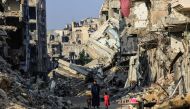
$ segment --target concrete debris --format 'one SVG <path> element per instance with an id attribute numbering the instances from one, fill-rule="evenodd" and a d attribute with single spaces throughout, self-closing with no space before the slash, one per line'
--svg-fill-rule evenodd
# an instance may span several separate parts
<path id="1" fill-rule="evenodd" d="M 13 26 L 1 26 L 0 29 L 8 31 L 16 31 L 17 29 L 17 27 Z"/>
<path id="2" fill-rule="evenodd" d="M 67 70 L 73 74 L 74 75 L 81 74 L 82 75 L 86 75 L 84 76 L 88 75 L 89 71 L 88 72 L 87 68 L 74 64 L 66 62 L 66 61 L 59 59 L 58 63 L 59 61 L 59 67 L 63 69 Z"/>
<path id="3" fill-rule="evenodd" d="M 4 90 L 0 89 L 0 97 L 1 95 L 0 99 L 0 103 L 1 109 L 3 109 L 7 107 L 8 105 L 8 100 L 6 92 Z"/>
<path id="4" fill-rule="evenodd" d="M 5 66 L 0 66 L 1 71 L 0 74 L 0 95 L 1 95 L 0 99 L 1 103 L 0 105 L 2 109 L 6 108 L 10 109 L 15 108 L 23 109 L 28 108 L 34 108 L 41 109 L 39 108 L 53 109 L 51 108 L 61 109 L 67 106 L 67 102 L 60 97 L 61 96 L 63 97 L 67 95 L 68 92 L 71 93 L 70 91 L 66 92 L 59 92 L 59 90 L 64 91 L 66 91 L 65 90 L 67 83 L 63 84 L 63 81 L 58 80 L 54 80 L 56 81 L 55 91 L 58 96 L 59 94 L 59 97 L 52 93 L 49 88 L 49 85 L 43 81 L 42 81 L 38 78 L 36 83 L 31 84 L 33 80 L 22 76 L 20 72 L 12 70 L 9 64 L 1 57 L 0 58 L 0 65 L 4 65 Z M 59 88 L 63 88 L 62 90 Z"/>
<path id="5" fill-rule="evenodd" d="M 115 55 L 118 51 L 120 46 L 120 42 L 119 35 L 117 31 L 119 30 L 118 25 L 118 24 L 114 22 L 119 22 L 115 19 L 110 19 L 107 21 L 101 26 L 99 28 L 96 32 L 93 33 L 91 38 L 89 38 L 86 49 L 88 54 L 94 59 L 98 59 L 99 60 L 99 64 L 103 64 L 103 65 L 107 66 L 111 64 L 113 59 Z"/>
<path id="6" fill-rule="evenodd" d="M 66 61 L 59 59 L 59 67 L 56 69 L 54 70 L 58 73 L 64 76 L 66 76 L 66 75 L 70 77 L 83 78 L 84 78 L 90 74 L 94 75 L 95 76 L 99 79 L 103 79 L 104 74 L 100 65 L 96 65 L 96 67 L 92 67 L 92 68 L 84 66 L 74 64 L 66 62 Z M 94 64 L 91 65 L 94 66 Z"/>
<path id="7" fill-rule="evenodd" d="M 85 67 L 91 68 L 95 68 L 99 66 L 99 64 L 98 60 L 94 60 L 85 65 Z"/>

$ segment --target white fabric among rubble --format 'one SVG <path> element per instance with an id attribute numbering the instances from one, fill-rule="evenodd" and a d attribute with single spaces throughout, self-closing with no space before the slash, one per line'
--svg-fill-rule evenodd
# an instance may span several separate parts
<path id="1" fill-rule="evenodd" d="M 138 59 L 137 61 L 137 56 L 131 56 L 130 61 L 130 65 L 129 63 L 130 66 L 128 74 L 128 76 L 127 80 L 125 84 L 125 88 L 130 86 L 130 83 L 133 82 L 137 82 L 137 63 Z"/>

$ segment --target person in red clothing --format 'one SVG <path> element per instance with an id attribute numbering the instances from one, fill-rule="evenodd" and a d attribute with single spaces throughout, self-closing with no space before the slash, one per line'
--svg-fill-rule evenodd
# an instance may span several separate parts
<path id="1" fill-rule="evenodd" d="M 107 92 L 105 92 L 104 95 L 104 104 L 106 108 L 107 109 L 108 109 L 108 108 L 110 104 L 110 100 L 109 96 Z"/>

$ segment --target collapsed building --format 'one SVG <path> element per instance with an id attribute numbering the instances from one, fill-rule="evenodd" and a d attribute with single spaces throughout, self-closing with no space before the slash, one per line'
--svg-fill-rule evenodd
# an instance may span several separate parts
<path id="1" fill-rule="evenodd" d="M 16 69 L 20 69 L 21 71 L 28 72 L 28 71 L 33 72 L 46 72 L 47 66 L 45 61 L 47 60 L 46 33 L 46 15 L 45 11 L 46 9 L 45 5 L 45 1 L 41 0 L 39 1 L 29 0 L 31 1 L 25 0 L 2 0 L 1 3 L 1 15 L 0 17 L 1 21 L 0 25 L 1 30 L 7 33 L 6 38 L 3 34 L 1 37 L 3 36 L 3 40 L 5 40 L 4 45 L 6 46 L 4 52 L 4 54 L 2 54 Z M 36 71 L 32 71 L 35 67 Z"/>
<path id="2" fill-rule="evenodd" d="M 189 32 L 188 25 L 188 21 L 189 19 L 188 14 L 183 15 L 185 12 L 188 13 L 188 12 L 184 6 L 185 10 L 186 11 L 181 11 L 183 10 L 183 5 L 185 4 L 181 4 L 177 2 L 176 1 L 177 5 L 172 3 L 174 1 L 166 1 L 162 0 L 156 1 L 153 0 L 148 2 L 142 1 L 132 1 L 131 13 L 129 17 L 131 21 L 127 24 L 131 24 L 132 26 L 128 28 L 126 33 L 130 35 L 131 34 L 135 34 L 139 37 L 141 38 L 141 39 L 138 45 L 140 50 L 139 51 L 138 55 L 139 63 L 137 61 L 137 64 L 142 64 L 143 66 L 143 60 L 142 62 L 140 58 L 144 58 L 146 57 L 148 65 L 146 69 L 144 69 L 145 71 L 141 69 L 144 73 L 145 72 L 149 74 L 151 79 L 150 79 L 149 83 L 153 82 L 157 80 L 163 76 L 165 76 L 169 73 L 171 73 L 178 74 L 175 76 L 177 80 L 181 77 L 177 77 L 177 76 L 180 71 L 181 70 L 178 71 L 176 66 L 179 60 L 183 61 L 184 58 L 187 62 L 186 64 L 179 64 L 182 65 L 186 65 L 183 67 L 187 67 L 188 59 L 189 59 L 186 52 L 188 52 L 188 30 Z M 182 5 L 182 9 L 179 9 L 176 7 L 180 5 Z M 164 8 L 160 7 L 156 4 L 160 4 L 166 8 Z M 187 74 L 189 73 L 188 69 L 186 69 Z M 181 3 L 186 3 L 187 1 L 183 2 Z M 174 20 L 174 19 L 178 19 L 179 20 Z M 185 84 L 188 85 L 188 82 Z"/>
<path id="3" fill-rule="evenodd" d="M 69 61 L 76 62 L 79 58 L 80 53 L 85 50 L 85 43 L 86 45 L 89 38 L 90 36 L 91 38 L 92 33 L 96 31 L 98 27 L 98 19 L 94 18 L 89 18 L 82 20 L 79 22 L 72 22 L 72 24 L 68 25 L 62 30 L 57 30 L 49 31 L 48 38 L 48 53 L 50 57 L 54 57 L 56 58 L 55 60 L 59 59 L 63 59 Z M 57 53 L 53 53 L 53 48 L 56 52 Z"/>
<path id="4" fill-rule="evenodd" d="M 154 103 L 154 106 L 161 109 L 189 107 L 189 91 L 190 87 L 189 78 L 189 58 L 189 39 L 190 35 L 189 31 L 189 20 L 190 2 L 187 0 L 178 1 L 174 0 L 105 0 L 100 11 L 100 18 L 93 21 L 93 19 L 87 19 L 79 23 L 74 22 L 64 29 L 48 35 L 48 49 L 50 57 L 57 58 L 59 65 L 55 70 L 56 74 L 64 77 L 58 77 L 55 90 L 57 95 L 65 96 L 68 95 L 76 95 L 85 89 L 84 78 L 92 74 L 105 89 L 109 89 L 113 99 L 119 100 L 120 104 L 125 104 L 130 97 L 139 95 L 146 100 L 145 104 Z M 2 57 L 6 59 L 14 66 L 18 67 L 24 71 L 33 68 L 31 72 L 46 72 L 47 65 L 46 44 L 45 1 L 25 0 L 3 0 L 0 5 L 1 12 L 0 45 Z M 10 102 L 17 100 L 27 106 L 36 105 L 36 108 L 43 107 L 45 102 L 47 107 L 51 104 L 51 108 L 60 103 L 62 106 L 63 98 L 52 95 L 49 91 L 49 87 L 39 90 L 43 86 L 42 82 L 33 85 L 30 94 L 27 88 L 27 81 L 21 77 L 19 73 L 11 70 L 9 65 L 2 59 L 3 64 L 6 64 L 8 69 L 0 68 L 14 79 L 6 79 L 11 81 L 14 86 L 20 84 L 23 88 L 15 88 L 11 86 L 11 90 L 8 90 L 8 96 L 13 96 Z M 78 58 L 77 56 L 83 49 L 92 58 L 91 62 L 83 66 L 74 64 L 74 60 Z M 74 80 L 72 86 L 77 88 L 68 91 L 71 80 Z M 40 104 L 36 103 L 34 99 L 41 101 Z M 13 94 L 15 89 L 19 94 Z M 51 102 L 52 98 L 57 100 Z M 78 90 L 73 94 L 70 93 Z M 64 58 L 68 58 L 65 62 Z M 5 90 L 7 88 L 1 87 Z M 17 76 L 11 76 L 17 74 Z"/>
<path id="5" fill-rule="evenodd" d="M 48 54 L 51 56 L 49 57 L 61 58 L 62 54 L 62 35 L 55 33 L 49 33 L 48 36 L 48 41 L 47 39 L 48 47 Z"/>
<path id="6" fill-rule="evenodd" d="M 62 45 L 63 47 L 62 39 L 62 35 L 61 35 L 62 31 L 60 31 L 61 33 L 58 33 L 54 31 L 55 32 L 49 32 L 47 36 L 47 40 L 48 56 L 49 56 L 51 61 L 50 68 L 51 69 L 55 68 L 57 65 L 58 58 L 59 59 L 63 57 L 62 53 L 63 55 L 62 49 L 63 51 L 62 47 L 63 49 Z"/>
<path id="7" fill-rule="evenodd" d="M 47 62 L 48 64 L 47 45 L 47 41 L 46 18 L 46 1 L 44 0 L 29 0 L 29 12 L 30 20 L 29 18 L 30 30 L 30 52 L 31 50 L 30 58 L 31 56 L 30 65 L 30 71 L 33 72 L 37 72 L 40 74 L 46 74 L 48 71 L 47 72 L 48 66 Z"/>
<path id="8" fill-rule="evenodd" d="M 124 29 L 125 24 L 125 19 L 121 17 L 120 6 L 120 2 L 118 1 L 113 1 L 108 2 L 108 0 L 106 0 L 100 11 L 100 18 L 98 18 L 98 28 L 96 29 L 89 35 L 88 36 L 86 41 L 79 37 L 80 40 L 76 40 L 77 36 L 81 36 L 83 32 L 81 31 L 75 31 L 76 30 L 74 29 L 79 30 L 84 27 L 80 27 L 80 23 L 72 23 L 74 24 L 70 26 L 68 25 L 64 30 L 64 34 L 66 35 L 70 35 L 73 37 L 69 37 L 68 36 L 69 40 L 67 44 L 72 44 L 70 50 L 74 50 L 75 54 L 76 53 L 77 49 L 84 49 L 84 50 L 92 59 L 92 61 L 88 63 L 83 66 L 79 65 L 77 65 L 77 63 L 71 61 L 70 64 L 68 61 L 63 58 L 64 59 L 59 59 L 58 63 L 58 67 L 54 70 L 56 73 L 60 74 L 69 78 L 76 78 L 85 79 L 87 83 L 88 82 L 93 81 L 90 79 L 95 79 L 103 86 L 110 86 L 108 87 L 104 87 L 105 89 L 108 88 L 112 91 L 116 91 L 117 92 L 119 88 L 123 88 L 125 84 L 124 84 L 127 76 L 127 72 L 126 71 L 125 72 L 126 66 L 122 67 L 118 66 L 120 54 L 121 49 L 122 45 L 124 48 L 125 44 L 126 43 L 121 43 L 121 39 L 120 35 Z M 67 47 L 65 42 L 64 46 L 63 44 L 63 52 L 70 53 L 66 51 L 69 48 L 64 48 L 65 47 Z M 134 45 L 138 42 L 134 42 L 133 46 L 136 54 L 137 51 L 136 48 L 138 48 Z M 69 32 L 70 29 L 75 32 Z M 129 37 L 129 41 L 131 44 L 131 40 Z M 107 11 L 103 9 L 108 8 Z M 106 3 L 110 3 L 107 6 Z M 104 20 L 105 16 L 107 16 L 106 19 L 105 18 Z M 76 57 L 72 56 L 74 57 L 72 58 L 78 58 Z M 133 37 L 132 40 L 133 42 Z"/>
<path id="9" fill-rule="evenodd" d="M 0 108 L 4 109 L 7 108 L 23 109 L 30 108 L 37 108 L 35 109 L 44 108 L 50 109 L 55 108 L 65 108 L 67 103 L 61 98 L 51 93 L 48 85 L 44 85 L 48 81 L 43 81 L 38 75 L 44 76 L 46 74 L 47 76 L 47 49 L 46 44 L 47 46 L 46 37 L 46 13 L 45 0 L 1 0 L 0 3 L 0 103 Z"/>
<path id="10" fill-rule="evenodd" d="M 124 28 L 125 22 L 124 18 L 122 18 L 120 10 L 120 3 L 118 0 L 114 0 L 112 1 L 106 0 L 102 7 L 100 11 L 100 16 L 98 19 L 94 19 L 90 18 L 80 21 L 80 23 L 74 22 L 70 25 L 67 25 L 65 29 L 64 27 L 63 33 L 63 37 L 59 35 L 57 36 L 62 37 L 62 44 L 63 42 L 62 49 L 62 53 L 63 57 L 59 62 L 59 66 L 64 71 L 69 69 L 69 71 L 73 71 L 74 75 L 76 72 L 85 76 L 89 74 L 95 70 L 99 69 L 100 78 L 102 78 L 102 69 L 100 68 L 105 68 L 105 69 L 111 66 L 112 67 L 114 66 L 116 62 L 121 48 L 121 44 L 120 42 L 121 40 L 120 35 Z M 67 59 L 72 63 L 79 58 L 82 51 L 85 51 L 86 55 L 93 59 L 92 60 L 92 61 L 84 66 L 85 67 L 74 65 L 76 64 L 70 64 L 69 66 L 68 62 L 65 66 L 65 61 L 69 61 Z M 75 66 L 77 68 L 75 68 L 71 66 Z M 83 75 L 84 72 L 88 72 L 84 74 Z M 93 69 L 88 69 L 91 68 Z"/>
<path id="11" fill-rule="evenodd" d="M 87 43 L 90 37 L 92 37 L 93 32 L 95 32 L 98 28 L 98 19 L 96 18 L 89 18 L 82 20 L 79 22 L 72 22 L 71 26 L 69 26 L 64 29 L 64 37 L 68 37 L 68 42 L 64 42 L 63 48 L 64 52 L 63 51 L 64 58 L 68 59 L 72 61 L 74 60 L 78 60 L 79 58 L 80 53 L 84 50 L 85 50 L 85 46 Z M 70 30 L 70 32 L 67 31 Z"/>
<path id="12" fill-rule="evenodd" d="M 4 53 L 5 58 L 6 58 L 17 68 L 19 68 L 24 71 L 27 71 L 29 68 L 30 51 L 29 46 L 29 22 L 28 5 L 28 1 L 26 0 L 4 0 L 2 1 L 1 2 L 1 18 L 0 16 L 1 22 L 1 29 L 5 31 L 7 34 L 6 45 L 9 47 L 5 47 L 8 49 L 6 55 Z"/>
<path id="13" fill-rule="evenodd" d="M 142 0 L 140 1 L 135 0 L 131 1 L 130 13 L 126 21 L 127 23 L 126 30 L 122 36 L 128 37 L 132 35 L 136 35 L 139 39 L 138 44 L 138 50 L 136 54 L 130 58 L 128 77 L 125 86 L 127 87 L 131 86 L 131 83 L 135 83 L 136 85 L 141 87 L 146 86 L 150 86 L 153 94 L 149 94 L 149 96 L 154 95 L 149 102 L 154 99 L 157 100 L 158 108 L 181 108 L 184 106 L 189 106 L 189 104 L 184 105 L 183 103 L 176 104 L 173 102 L 180 102 L 180 100 L 172 101 L 172 98 L 175 98 L 178 94 L 179 96 L 189 92 L 189 46 L 189 4 L 190 2 L 186 0 L 179 0 L 181 1 L 171 0 L 166 1 L 164 0 L 152 0 L 146 1 Z M 156 83 L 160 85 L 163 89 L 160 89 L 160 94 L 157 90 L 155 85 L 151 85 Z M 169 99 L 169 102 L 165 103 L 165 99 Z M 165 84 L 164 81 L 171 81 Z M 161 96 L 165 94 L 169 95 Z M 164 107 L 162 104 L 164 101 Z M 187 98 L 185 101 L 188 102 Z"/>
<path id="14" fill-rule="evenodd" d="M 102 73 L 106 75 L 104 82 L 110 83 L 115 77 L 122 77 L 121 74 L 126 76 L 121 82 L 125 82 L 124 89 L 119 89 L 118 94 L 115 95 L 116 98 L 121 97 L 125 101 L 130 98 L 130 92 L 137 92 L 132 94 L 134 96 L 135 94 L 143 96 L 149 104 L 154 100 L 158 101 L 154 105 L 158 108 L 167 108 L 169 107 L 178 108 L 186 106 L 187 108 L 189 105 L 188 96 L 184 97 L 184 100 L 177 98 L 183 95 L 188 95 L 189 89 L 189 43 L 189 0 L 183 0 L 179 1 L 173 0 L 128 0 L 124 1 L 114 0 L 105 0 L 100 12 L 100 24 L 98 28 L 91 36 L 88 40 L 85 51 L 92 57 L 93 61 L 84 67 L 94 66 L 96 67 L 102 64 L 104 68 L 110 65 L 113 67 L 109 70 L 104 69 Z M 75 69 L 72 64 L 67 64 L 64 62 L 60 61 L 60 67 L 69 69 L 73 72 L 82 74 L 79 68 Z M 182 103 L 176 104 L 174 103 L 178 100 L 183 102 Z M 116 72 L 125 72 L 119 74 Z"/>

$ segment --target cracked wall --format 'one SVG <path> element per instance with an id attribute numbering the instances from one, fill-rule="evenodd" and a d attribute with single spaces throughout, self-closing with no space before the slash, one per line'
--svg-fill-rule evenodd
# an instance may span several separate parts
<path id="1" fill-rule="evenodd" d="M 28 9 L 27 4 L 28 2 L 25 0 L 18 0 L 20 1 L 12 0 L 7 0 L 3 2 L 1 2 L 2 9 L 3 7 L 1 14 L 2 15 L 0 21 L 1 19 L 1 28 L 5 30 L 7 33 L 9 38 L 7 40 L 8 46 L 10 47 L 9 50 L 9 58 L 8 60 L 18 69 L 25 71 L 27 71 L 29 67 L 29 62 L 28 62 L 30 57 L 29 54 L 30 54 L 29 49 L 29 31 L 28 18 L 29 18 L 27 10 Z M 14 61 L 15 60 L 17 61 Z"/>
<path id="2" fill-rule="evenodd" d="M 139 43 L 140 47 L 140 52 L 136 54 L 138 54 L 140 58 L 145 58 L 147 61 L 140 61 L 139 65 L 142 66 L 148 62 L 147 67 L 136 72 L 140 72 L 143 79 L 148 80 L 153 83 L 163 76 L 166 77 L 168 74 L 173 73 L 176 75 L 175 82 L 177 82 L 181 76 L 184 76 L 184 81 L 185 87 L 180 86 L 180 91 L 177 93 L 182 93 L 182 89 L 184 88 L 189 91 L 189 80 L 187 79 L 190 72 L 188 66 L 189 68 L 189 55 L 187 55 L 189 52 L 189 41 L 188 37 L 189 29 L 189 12 L 187 7 L 181 3 L 182 8 L 176 7 L 180 5 L 172 4 L 173 0 L 152 0 L 148 1 L 140 0 L 134 0 L 130 2 L 132 3 L 130 15 L 126 20 L 131 26 L 127 27 L 126 34 L 137 34 L 138 37 L 142 37 Z M 142 84 L 148 85 L 142 80 L 135 79 L 142 82 Z M 136 68 L 139 69 L 139 67 Z"/>

